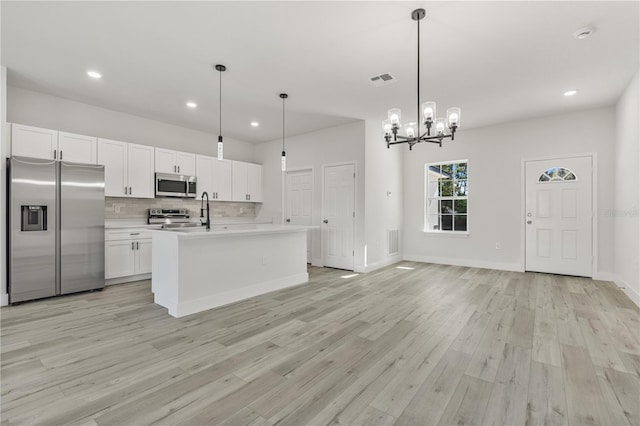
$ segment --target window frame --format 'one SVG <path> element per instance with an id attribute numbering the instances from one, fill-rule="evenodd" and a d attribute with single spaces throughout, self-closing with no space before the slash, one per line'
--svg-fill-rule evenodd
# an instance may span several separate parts
<path id="1" fill-rule="evenodd" d="M 423 224 L 423 233 L 433 235 L 464 236 L 469 236 L 469 197 L 468 193 L 469 189 L 469 159 L 461 159 L 459 160 L 454 160 L 434 162 L 426 162 L 424 165 L 424 178 L 423 182 L 424 186 Z M 429 175 L 430 167 L 435 166 L 460 164 L 465 163 L 467 168 L 466 185 L 467 196 L 459 196 L 455 195 L 443 197 L 441 196 L 429 197 L 429 183 L 434 181 L 429 179 Z M 429 202 L 432 200 L 438 202 L 444 200 L 446 201 L 451 200 L 453 205 L 455 205 L 455 200 L 466 200 L 466 215 L 467 221 L 466 226 L 466 230 L 439 230 L 429 229 L 428 225 L 429 213 Z M 455 221 L 455 211 L 452 215 L 452 221 Z M 438 209 L 438 217 L 441 217 L 440 209 Z M 453 182 L 454 188 L 456 179 L 454 177 Z"/>

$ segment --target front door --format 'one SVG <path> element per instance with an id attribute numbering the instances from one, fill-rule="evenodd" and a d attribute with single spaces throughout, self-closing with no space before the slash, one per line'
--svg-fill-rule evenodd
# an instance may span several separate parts
<path id="1" fill-rule="evenodd" d="M 525 165 L 526 206 L 525 211 L 526 244 L 525 269 L 531 271 L 591 277 L 592 273 L 592 156 L 527 161 Z"/>
<path id="2" fill-rule="evenodd" d="M 355 164 L 350 164 L 333 166 L 325 166 L 324 171 L 323 194 L 323 219 L 322 223 L 323 239 L 323 260 L 324 266 L 350 270 L 354 269 L 354 238 L 355 204 Z"/>
<path id="3" fill-rule="evenodd" d="M 313 187 L 312 170 L 300 170 L 298 171 L 290 171 L 286 173 L 285 221 L 287 224 L 310 226 L 312 225 L 312 211 Z M 311 263 L 312 231 L 307 231 L 307 263 Z"/>

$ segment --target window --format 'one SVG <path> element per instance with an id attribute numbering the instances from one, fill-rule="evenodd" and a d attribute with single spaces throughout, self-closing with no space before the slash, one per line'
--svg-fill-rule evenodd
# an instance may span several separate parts
<path id="1" fill-rule="evenodd" d="M 426 163 L 425 168 L 425 232 L 467 232 L 468 178 L 467 174 L 468 164 L 467 159 L 454 162 L 440 163 Z"/>
<path id="2" fill-rule="evenodd" d="M 554 167 L 547 170 L 539 176 L 538 182 L 547 182 L 570 181 L 576 181 L 576 175 L 570 170 L 566 168 L 560 167 Z"/>

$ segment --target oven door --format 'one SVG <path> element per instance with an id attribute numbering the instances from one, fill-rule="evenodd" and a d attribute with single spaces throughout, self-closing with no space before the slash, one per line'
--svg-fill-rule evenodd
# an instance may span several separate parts
<path id="1" fill-rule="evenodd" d="M 186 197 L 187 195 L 187 189 L 188 183 L 184 176 L 166 174 L 156 173 L 155 196 Z"/>

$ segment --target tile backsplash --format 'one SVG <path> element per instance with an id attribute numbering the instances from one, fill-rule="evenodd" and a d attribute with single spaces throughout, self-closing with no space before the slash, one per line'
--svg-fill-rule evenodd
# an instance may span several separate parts
<path id="1" fill-rule="evenodd" d="M 147 219 L 148 209 L 153 208 L 185 208 L 189 210 L 191 218 L 200 216 L 200 211 L 201 201 L 197 200 L 182 198 L 165 198 L 143 199 L 127 198 L 105 197 L 105 219 Z M 256 203 L 230 202 L 210 201 L 211 217 L 256 217 Z"/>

